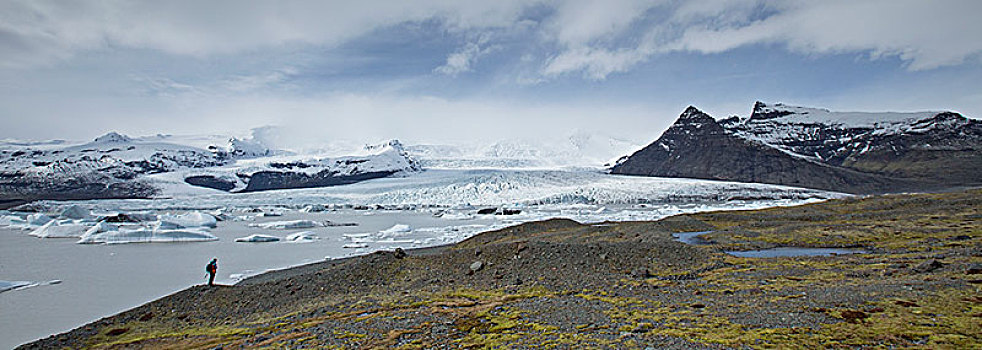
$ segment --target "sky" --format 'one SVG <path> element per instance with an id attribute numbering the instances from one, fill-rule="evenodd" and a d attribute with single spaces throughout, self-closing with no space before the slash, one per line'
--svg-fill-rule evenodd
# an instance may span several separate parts
<path id="1" fill-rule="evenodd" d="M 978 119 L 982 111 L 982 0 L 833 0 L 813 1 L 693 0 L 513 1 L 419 0 L 303 1 L 86 1 L 0 0 L 0 139 L 90 139 L 111 130 L 131 135 L 174 134 L 214 134 L 247 136 L 253 128 L 275 125 L 297 142 L 401 140 L 405 143 L 446 144 L 593 133 L 649 143 L 674 121 L 686 106 L 694 105 L 716 117 L 749 114 L 754 101 L 777 102 L 846 111 L 894 111 L 953 110 Z"/>

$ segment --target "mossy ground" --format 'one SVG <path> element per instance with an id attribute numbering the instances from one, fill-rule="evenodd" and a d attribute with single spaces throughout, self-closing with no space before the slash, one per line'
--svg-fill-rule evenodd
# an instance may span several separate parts
<path id="1" fill-rule="evenodd" d="M 853 348 L 857 347 L 982 349 L 982 190 L 964 192 L 853 198 L 797 207 L 708 213 L 674 217 L 652 223 L 614 223 L 610 225 L 581 225 L 562 220 L 534 223 L 480 235 L 444 251 L 398 259 L 380 254 L 331 265 L 309 267 L 300 273 L 227 288 L 196 287 L 35 345 L 39 347 L 144 348 L 359 348 L 638 348 Z M 729 257 L 722 250 L 776 246 L 859 247 L 869 254 L 762 259 Z M 671 232 L 708 230 L 715 231 L 705 236 L 716 244 L 694 247 L 672 241 Z M 488 267 L 476 272 L 467 272 L 471 260 L 483 260 Z"/>

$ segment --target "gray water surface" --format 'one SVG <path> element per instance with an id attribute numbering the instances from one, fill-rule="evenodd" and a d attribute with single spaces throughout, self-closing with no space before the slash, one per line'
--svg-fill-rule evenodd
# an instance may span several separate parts
<path id="1" fill-rule="evenodd" d="M 745 251 L 726 251 L 726 253 L 737 257 L 756 258 L 794 257 L 805 256 L 826 256 L 850 254 L 861 254 L 866 252 L 860 249 L 836 248 L 809 248 L 787 247 L 777 247 L 768 249 Z"/>
<path id="2" fill-rule="evenodd" d="M 813 248 L 791 247 L 777 247 L 775 248 L 745 251 L 723 251 L 726 253 L 733 256 L 751 258 L 765 258 L 788 257 L 811 256 L 827 256 L 849 254 L 862 254 L 867 252 L 861 249 L 839 248 Z M 714 231 L 701 231 L 699 232 L 684 232 L 671 234 L 680 242 L 691 245 L 705 245 L 710 243 L 698 236 L 712 232 Z"/>
<path id="3" fill-rule="evenodd" d="M 343 234 L 377 232 L 400 223 L 416 228 L 495 224 L 498 219 L 449 220 L 433 217 L 430 213 L 397 211 L 344 211 L 319 213 L 288 213 L 282 217 L 258 218 L 256 222 L 303 219 L 359 223 L 353 227 L 326 227 L 298 230 L 272 230 L 249 227 L 250 222 L 222 222 L 212 233 L 221 239 L 213 242 L 105 244 L 87 245 L 76 244 L 77 238 L 41 239 L 28 235 L 26 231 L 4 228 L 0 229 L 0 280 L 41 282 L 58 280 L 62 283 L 0 292 L 0 349 L 9 349 L 24 343 L 69 330 L 100 318 L 121 312 L 194 285 L 206 283 L 204 267 L 212 258 L 218 258 L 219 268 L 216 283 L 233 284 L 240 275 L 258 274 L 271 268 L 280 268 L 323 260 L 327 257 L 339 257 L 399 246 L 410 248 L 410 243 L 372 243 L 362 250 L 341 248 L 345 242 Z M 314 231 L 321 239 L 310 243 L 235 243 L 233 239 L 256 233 L 270 234 L 282 237 L 298 231 Z M 444 235 L 440 233 L 415 232 L 406 239 L 423 240 Z"/>

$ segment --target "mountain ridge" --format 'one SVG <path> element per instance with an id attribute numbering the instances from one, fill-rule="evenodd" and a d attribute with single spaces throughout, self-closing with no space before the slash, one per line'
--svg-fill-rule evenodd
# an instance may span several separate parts
<path id="1" fill-rule="evenodd" d="M 757 101 L 749 118 L 733 117 L 718 120 L 690 105 L 656 141 L 620 161 L 610 169 L 612 174 L 695 178 L 788 185 L 852 193 L 876 193 L 930 190 L 982 184 L 977 175 L 982 169 L 982 122 L 952 112 L 878 113 L 852 112 L 833 112 L 828 110 L 766 103 Z"/>

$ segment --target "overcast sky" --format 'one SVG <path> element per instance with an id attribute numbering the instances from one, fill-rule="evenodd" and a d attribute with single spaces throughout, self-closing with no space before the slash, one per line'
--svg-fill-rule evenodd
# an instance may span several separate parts
<path id="1" fill-rule="evenodd" d="M 410 143 L 449 143 L 594 131 L 644 142 L 653 140 L 690 104 L 719 117 L 748 114 L 755 100 L 848 110 L 884 111 L 954 110 L 975 118 L 982 115 L 982 0 L 760 1 L 724 0 L 666 1 L 599 0 L 595 1 L 428 0 L 292 1 L 86 1 L 0 0 L 0 139 L 89 139 L 112 129 L 129 134 L 247 134 L 251 128 L 275 124 L 294 131 L 298 138 L 325 140 L 341 138 L 370 141 L 395 137 Z"/>

